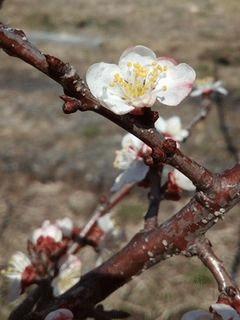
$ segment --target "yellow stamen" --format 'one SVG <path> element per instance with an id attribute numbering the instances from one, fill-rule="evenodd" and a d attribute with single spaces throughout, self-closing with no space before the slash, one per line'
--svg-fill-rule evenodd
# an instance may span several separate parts
<path id="1" fill-rule="evenodd" d="M 131 70 L 132 75 L 133 73 L 133 79 L 128 82 L 118 73 L 115 74 L 113 81 L 110 85 L 111 87 L 120 86 L 123 90 L 125 99 L 130 100 L 134 98 L 142 97 L 143 96 L 155 88 L 158 80 L 161 73 L 167 70 L 166 66 L 163 67 L 157 64 L 157 62 L 153 62 L 150 66 L 144 66 L 139 63 L 128 62 L 127 65 Z M 167 91 L 167 88 L 163 89 Z"/>

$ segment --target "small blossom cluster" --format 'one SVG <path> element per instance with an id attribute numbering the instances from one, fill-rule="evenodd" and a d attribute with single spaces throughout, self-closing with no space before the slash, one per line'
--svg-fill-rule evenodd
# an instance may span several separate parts
<path id="1" fill-rule="evenodd" d="M 132 183 L 138 183 L 144 180 L 149 170 L 149 166 L 145 163 L 145 159 L 150 155 L 152 151 L 150 147 L 149 147 L 132 134 L 128 133 L 122 138 L 122 149 L 116 152 L 116 157 L 113 165 L 122 172 L 116 179 L 112 189 L 113 192 L 120 190 L 124 185 Z M 174 116 L 166 120 L 160 116 L 155 123 L 156 130 L 164 135 L 166 139 L 174 139 L 178 144 L 186 138 L 188 137 L 188 131 L 182 128 L 181 118 Z M 190 180 L 179 171 L 175 169 L 170 171 L 166 165 L 164 174 L 168 176 L 169 189 L 177 191 L 181 189 L 189 191 L 195 190 L 195 187 Z"/>
<path id="2" fill-rule="evenodd" d="M 25 289 L 33 284 L 38 284 L 45 279 L 50 279 L 53 295 L 57 296 L 63 293 L 79 281 L 81 275 L 82 263 L 79 257 L 74 254 L 67 253 L 73 243 L 77 241 L 80 229 L 75 226 L 70 218 L 56 220 L 53 224 L 49 220 L 45 220 L 40 227 L 34 230 L 28 242 L 28 255 L 21 252 L 16 252 L 10 259 L 8 263 L 8 267 L 1 272 L 8 285 L 8 300 L 11 302 L 18 298 L 25 290 Z M 114 223 L 111 214 L 109 213 L 100 218 L 92 228 L 87 239 L 90 245 L 94 247 L 100 253 L 104 248 L 108 246 L 108 241 L 112 244 L 119 240 L 119 232 Z"/>
<path id="3" fill-rule="evenodd" d="M 75 232 L 72 220 L 68 218 L 65 218 L 51 223 L 48 220 L 44 221 L 41 227 L 33 231 L 32 235 L 28 242 L 28 255 L 21 252 L 15 253 L 11 258 L 6 269 L 2 271 L 2 274 L 7 281 L 9 290 L 8 301 L 12 301 L 18 298 L 25 290 L 29 286 L 40 283 L 42 280 L 51 278 L 53 279 L 51 283 L 53 290 L 53 294 L 56 296 L 61 294 L 78 281 L 81 275 L 81 261 L 77 256 L 67 253 L 68 246 L 72 241 Z"/>

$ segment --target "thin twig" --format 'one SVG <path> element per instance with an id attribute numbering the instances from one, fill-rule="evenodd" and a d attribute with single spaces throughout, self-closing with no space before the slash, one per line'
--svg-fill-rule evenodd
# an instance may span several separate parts
<path id="1" fill-rule="evenodd" d="M 239 289 L 235 284 L 233 280 L 226 270 L 224 266 L 222 261 L 218 259 L 214 252 L 210 243 L 207 239 L 196 242 L 197 254 L 199 258 L 209 270 L 213 275 L 218 284 L 218 289 L 220 293 L 219 297 L 218 302 L 227 303 L 240 312 L 240 293 Z"/>
<path id="2" fill-rule="evenodd" d="M 106 199 L 104 203 L 99 204 L 92 215 L 90 219 L 84 227 L 80 232 L 78 238 L 78 243 L 73 243 L 73 245 L 68 249 L 68 253 L 74 254 L 77 251 L 85 244 L 85 240 L 89 234 L 90 234 L 92 229 L 97 222 L 99 218 L 107 213 L 121 201 L 124 197 L 128 195 L 133 188 L 135 184 L 134 183 L 130 184 L 124 185 L 122 189 L 117 192 L 112 194 L 107 198 Z"/>
<path id="3" fill-rule="evenodd" d="M 211 109 L 212 105 L 212 101 L 208 98 L 204 98 L 201 102 L 200 111 L 193 119 L 189 124 L 186 129 L 189 133 L 189 136 L 185 138 L 184 142 L 185 141 L 186 141 L 190 135 L 191 135 L 193 130 L 198 124 L 199 123 L 205 119 L 208 115 Z"/>

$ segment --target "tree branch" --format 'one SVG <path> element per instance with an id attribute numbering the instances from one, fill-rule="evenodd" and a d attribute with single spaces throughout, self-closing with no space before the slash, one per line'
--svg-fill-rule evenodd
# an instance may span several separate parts
<path id="1" fill-rule="evenodd" d="M 197 254 L 199 258 L 210 271 L 212 273 L 218 284 L 218 289 L 220 293 L 219 297 L 218 302 L 228 304 L 238 311 L 240 314 L 240 292 L 238 286 L 237 288 L 232 279 L 224 267 L 223 262 L 219 260 L 213 251 L 210 242 L 206 239 L 196 242 L 196 248 Z"/>
<path id="2" fill-rule="evenodd" d="M 158 225 L 158 214 L 160 202 L 164 197 L 164 195 L 161 191 L 161 179 L 163 166 L 162 168 L 151 167 L 148 175 L 150 182 L 150 191 L 148 196 L 149 198 L 149 205 L 148 210 L 144 218 L 145 222 L 144 226 L 144 230 L 147 231 L 156 228 Z"/>

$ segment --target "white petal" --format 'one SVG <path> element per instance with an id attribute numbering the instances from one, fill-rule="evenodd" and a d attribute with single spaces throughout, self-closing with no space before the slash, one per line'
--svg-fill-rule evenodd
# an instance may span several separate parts
<path id="1" fill-rule="evenodd" d="M 222 88 L 221 86 L 217 88 L 216 91 L 224 95 L 227 95 L 228 94 L 228 90 L 226 90 L 223 86 Z"/>
<path id="2" fill-rule="evenodd" d="M 161 117 L 160 116 L 154 124 L 155 127 L 158 132 L 165 133 L 166 131 L 167 125 L 165 120 Z"/>
<path id="3" fill-rule="evenodd" d="M 181 118 L 177 116 L 173 116 L 167 120 L 167 128 L 166 132 L 169 133 L 170 136 L 177 141 L 181 141 L 189 135 L 189 132 L 186 130 L 182 129 L 182 127 Z"/>
<path id="4" fill-rule="evenodd" d="M 135 151 L 133 150 L 130 152 L 131 151 L 126 148 L 127 149 L 121 149 L 123 150 L 116 151 L 116 156 L 113 164 L 115 168 L 122 170 L 126 170 L 137 157 L 137 155 Z"/>
<path id="5" fill-rule="evenodd" d="M 15 300 L 21 295 L 22 291 L 22 275 L 25 269 L 30 265 L 31 265 L 31 261 L 29 259 L 24 253 L 20 252 L 16 252 L 10 259 L 8 263 L 8 267 L 4 270 L 2 270 L 2 274 L 7 284 L 8 293 L 7 298 L 9 302 L 11 302 Z"/>
<path id="6" fill-rule="evenodd" d="M 138 150 L 140 150 L 142 147 L 144 143 L 142 141 L 132 134 L 129 133 L 125 135 L 122 140 L 122 144 L 121 142 L 123 148 L 127 148 L 131 146 L 133 146 Z"/>
<path id="7" fill-rule="evenodd" d="M 56 220 L 56 224 L 58 228 L 60 228 L 64 237 L 70 237 L 72 235 L 73 227 L 73 222 L 70 218 L 66 217 L 65 218 Z"/>
<path id="8" fill-rule="evenodd" d="M 44 320 L 72 320 L 73 318 L 73 314 L 70 310 L 62 308 L 63 309 L 59 309 L 52 312 L 47 315 Z"/>
<path id="9" fill-rule="evenodd" d="M 179 171 L 175 169 L 174 170 L 174 176 L 176 184 L 181 188 L 188 191 L 194 191 L 196 188 L 189 178 L 188 178 Z"/>
<path id="10" fill-rule="evenodd" d="M 192 89 L 193 84 L 196 77 L 195 71 L 188 65 L 184 63 L 169 68 L 166 73 L 166 78 L 161 78 L 158 83 L 156 90 L 158 93 L 157 99 L 162 103 L 166 105 L 173 106 L 177 105 L 189 94 Z M 165 91 L 162 90 L 164 86 L 167 86 L 167 90 Z"/>
<path id="11" fill-rule="evenodd" d="M 173 67 L 171 66 L 177 65 L 177 63 L 173 58 L 167 57 L 159 57 L 157 60 L 159 64 L 159 65 L 169 67 Z"/>
<path id="12" fill-rule="evenodd" d="M 51 283 L 52 289 L 53 287 L 53 292 L 54 296 L 57 296 L 64 293 L 78 282 L 81 276 L 82 267 L 82 263 L 80 259 L 77 256 L 73 255 L 66 255 L 60 260 L 59 265 L 59 273 L 57 277 L 55 277 Z"/>
<path id="13" fill-rule="evenodd" d="M 27 266 L 31 265 L 31 261 L 29 260 L 28 256 L 23 253 L 19 251 L 20 252 L 17 252 L 10 258 L 9 263 L 10 268 L 11 266 L 12 271 L 16 271 L 14 272 L 19 273 L 21 274 L 24 271 Z"/>
<path id="14" fill-rule="evenodd" d="M 117 177 L 114 184 L 111 189 L 112 192 L 116 192 L 120 190 L 124 185 L 131 183 L 136 183 L 142 181 L 145 177 L 149 169 L 149 167 L 142 161 L 144 160 L 136 160 L 132 162 L 132 163 L 127 170 L 126 170 Z"/>
<path id="15" fill-rule="evenodd" d="M 114 222 L 110 213 L 108 214 L 106 214 L 98 219 L 98 224 L 101 229 L 106 233 L 111 232 L 113 229 L 114 231 L 115 226 Z"/>
<path id="16" fill-rule="evenodd" d="M 182 320 L 210 320 L 212 319 L 212 315 L 208 312 L 200 310 L 192 310 L 194 311 L 190 311 L 186 313 L 185 313 L 181 319 Z"/>
<path id="17" fill-rule="evenodd" d="M 127 104 L 121 97 L 111 93 L 109 90 L 106 90 L 103 97 L 98 99 L 100 99 L 103 102 L 104 106 L 116 114 L 120 115 L 129 113 L 130 112 L 135 109 L 134 108 L 134 107 Z"/>
<path id="18" fill-rule="evenodd" d="M 113 87 L 110 87 L 110 85 L 113 81 L 115 74 L 120 73 L 120 71 L 119 67 L 115 64 L 110 64 L 102 62 L 91 65 L 87 71 L 86 76 L 86 81 L 91 92 L 96 98 L 101 99 L 104 93 L 104 88 L 108 88 L 113 90 Z"/>
<path id="19" fill-rule="evenodd" d="M 215 312 L 222 317 L 223 320 L 240 320 L 240 316 L 237 312 L 237 311 L 232 308 L 231 306 L 224 304 L 213 304 L 211 306 L 214 311 Z"/>
<path id="20" fill-rule="evenodd" d="M 191 97 L 195 97 L 200 96 L 203 94 L 203 90 L 202 89 L 198 89 L 198 88 L 194 90 L 193 90 L 190 95 Z"/>
<path id="21" fill-rule="evenodd" d="M 170 132 L 174 132 L 175 133 L 180 131 L 182 127 L 181 121 L 180 117 L 176 116 L 172 116 L 174 117 L 170 117 L 166 122 L 167 122 L 167 132 L 172 133 Z"/>
<path id="22" fill-rule="evenodd" d="M 134 55 L 136 54 L 143 57 L 147 57 L 153 59 L 151 60 L 155 60 L 156 58 L 156 56 L 154 52 L 150 49 L 146 47 L 141 45 L 138 45 L 134 47 L 131 47 L 125 50 L 120 57 L 119 62 L 123 59 L 124 59 L 130 55 L 134 54 Z"/>
<path id="23" fill-rule="evenodd" d="M 34 244 L 36 244 L 39 237 L 49 237 L 53 238 L 56 242 L 60 242 L 62 239 L 62 235 L 63 237 L 62 230 L 61 232 L 60 228 L 53 224 L 50 224 L 48 220 L 47 220 L 45 221 L 44 221 L 41 228 L 35 229 L 33 233 L 31 238 L 31 242 Z"/>
<path id="24" fill-rule="evenodd" d="M 38 239 L 38 238 L 42 236 L 42 228 L 38 228 L 34 230 L 30 239 L 30 241 L 34 244 L 36 244 Z"/>

